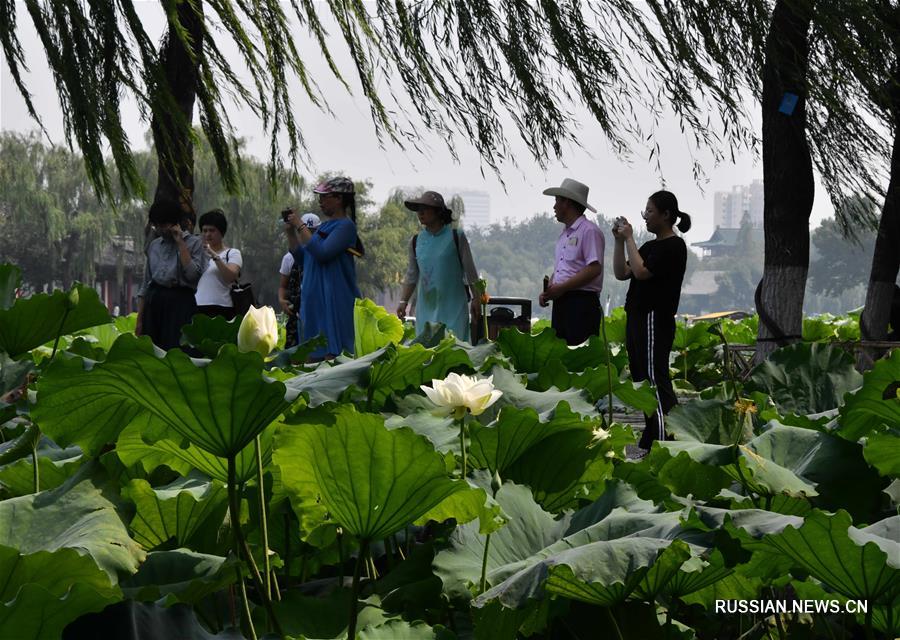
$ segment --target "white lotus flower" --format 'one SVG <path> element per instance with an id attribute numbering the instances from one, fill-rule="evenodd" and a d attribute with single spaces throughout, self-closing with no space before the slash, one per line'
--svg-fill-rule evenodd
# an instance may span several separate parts
<path id="1" fill-rule="evenodd" d="M 273 308 L 269 306 L 258 308 L 251 306 L 245 315 L 239 328 L 237 339 L 238 349 L 243 352 L 256 351 L 264 357 L 268 356 L 277 343 L 278 337 L 278 330 L 276 316 Z"/>
<path id="2" fill-rule="evenodd" d="M 422 389 L 428 397 L 436 406 L 434 413 L 441 415 L 452 415 L 457 419 L 462 418 L 468 410 L 473 416 L 480 415 L 502 395 L 502 391 L 496 390 L 493 385 L 492 376 L 481 379 L 475 377 L 451 373 L 443 380 L 432 380 L 432 386 L 421 385 Z"/>

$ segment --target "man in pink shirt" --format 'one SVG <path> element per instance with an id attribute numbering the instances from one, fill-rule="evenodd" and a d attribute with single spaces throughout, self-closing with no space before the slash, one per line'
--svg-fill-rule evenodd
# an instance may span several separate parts
<path id="1" fill-rule="evenodd" d="M 552 319 L 551 323 L 557 335 L 571 345 L 581 344 L 592 335 L 598 334 L 602 314 L 599 297 L 602 288 L 603 266 L 605 243 L 603 234 L 597 225 L 584 216 L 585 209 L 597 212 L 587 201 L 589 187 L 572 179 L 565 179 L 560 187 L 549 188 L 543 191 L 544 195 L 555 196 L 554 212 L 557 220 L 565 225 L 556 243 L 554 270 L 549 286 L 539 297 L 540 305 L 545 306 L 553 300 Z"/>

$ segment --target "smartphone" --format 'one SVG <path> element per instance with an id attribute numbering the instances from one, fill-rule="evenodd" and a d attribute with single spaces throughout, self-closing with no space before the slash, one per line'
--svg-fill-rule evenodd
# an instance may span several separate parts
<path id="1" fill-rule="evenodd" d="M 548 275 L 544 275 L 543 280 L 543 291 L 546 292 L 549 287 L 550 279 Z M 543 307 L 549 306 L 549 304 L 545 302 L 540 306 L 545 306 Z"/>
<path id="2" fill-rule="evenodd" d="M 281 211 L 281 216 L 283 221 L 286 222 L 288 221 L 288 217 L 294 212 L 291 208 L 286 208 Z"/>

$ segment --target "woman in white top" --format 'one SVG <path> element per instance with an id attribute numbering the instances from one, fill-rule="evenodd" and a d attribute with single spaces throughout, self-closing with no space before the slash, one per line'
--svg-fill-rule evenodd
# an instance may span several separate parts
<path id="1" fill-rule="evenodd" d="M 222 209 L 215 209 L 200 216 L 199 225 L 205 249 L 210 259 L 208 267 L 202 275 L 198 284 L 196 294 L 197 312 L 210 316 L 222 316 L 230 320 L 236 315 L 231 297 L 231 286 L 239 277 L 242 264 L 242 257 L 239 250 L 227 247 L 223 241 L 227 230 L 227 221 Z"/>

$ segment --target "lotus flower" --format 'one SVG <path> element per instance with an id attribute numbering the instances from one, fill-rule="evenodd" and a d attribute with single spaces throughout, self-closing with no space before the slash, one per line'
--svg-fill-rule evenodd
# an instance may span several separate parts
<path id="1" fill-rule="evenodd" d="M 440 415 L 451 415 L 456 419 L 462 418 L 468 410 L 473 416 L 480 415 L 502 395 L 501 391 L 495 389 L 492 382 L 492 376 L 484 379 L 479 379 L 475 377 L 450 373 L 445 380 L 432 380 L 432 386 L 421 385 L 421 387 L 428 397 L 436 406 L 434 413 Z"/>
<path id="2" fill-rule="evenodd" d="M 269 306 L 258 308 L 251 306 L 244 316 L 238 331 L 237 342 L 239 350 L 243 352 L 255 351 L 266 357 L 276 345 L 278 337 L 276 316 L 273 308 Z"/>

